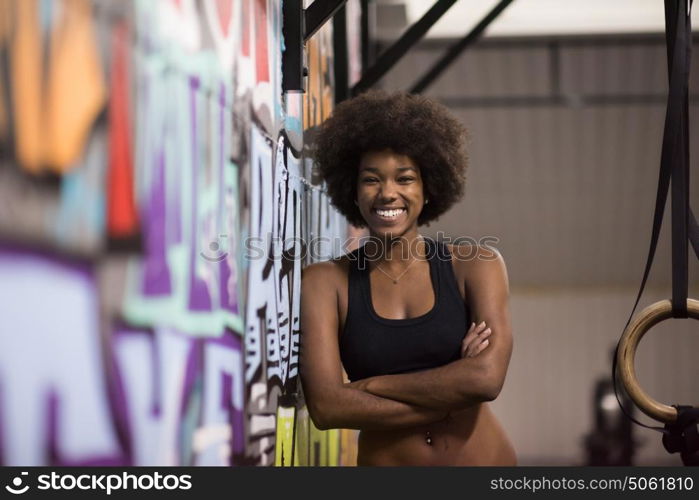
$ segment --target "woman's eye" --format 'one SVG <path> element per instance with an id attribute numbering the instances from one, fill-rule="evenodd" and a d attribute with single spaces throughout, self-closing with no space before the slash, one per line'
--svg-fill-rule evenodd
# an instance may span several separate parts
<path id="1" fill-rule="evenodd" d="M 374 178 L 365 178 L 361 181 L 365 183 L 370 183 L 375 182 L 378 180 Z"/>
<path id="2" fill-rule="evenodd" d="M 415 178 L 413 177 L 409 177 L 410 176 L 406 177 L 401 177 L 398 179 L 400 183 L 401 182 L 409 182 L 415 180 Z"/>

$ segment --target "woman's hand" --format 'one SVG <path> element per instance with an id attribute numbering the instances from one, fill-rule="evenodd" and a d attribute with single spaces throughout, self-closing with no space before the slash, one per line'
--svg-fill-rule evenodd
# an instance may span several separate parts
<path id="1" fill-rule="evenodd" d="M 477 325 L 473 322 L 462 342 L 461 355 L 462 358 L 469 357 L 475 357 L 489 345 L 489 341 L 487 337 L 491 335 L 491 329 L 486 325 L 485 321 L 483 321 Z"/>

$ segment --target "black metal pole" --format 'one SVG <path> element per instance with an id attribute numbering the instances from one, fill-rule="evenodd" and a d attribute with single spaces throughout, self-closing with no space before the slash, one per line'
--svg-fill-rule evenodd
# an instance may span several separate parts
<path id="1" fill-rule="evenodd" d="M 375 58 L 375 43 L 373 39 L 372 26 L 373 19 L 370 4 L 373 0 L 361 0 L 361 65 L 362 71 L 373 63 Z"/>
<path id="2" fill-rule="evenodd" d="M 361 80 L 356 83 L 352 89 L 352 94 L 356 95 L 376 84 L 400 59 L 410 48 L 422 38 L 425 34 L 449 9 L 457 0 L 437 0 L 427 13 L 404 33 L 402 37 L 384 52 L 373 65 L 364 71 Z"/>
<path id="3" fill-rule="evenodd" d="M 349 91 L 348 74 L 348 54 L 346 9 L 343 7 L 335 13 L 333 20 L 333 30 L 334 74 L 335 84 L 334 88 L 335 92 L 335 102 L 338 103 L 348 98 Z"/>
<path id="4" fill-rule="evenodd" d="M 302 0 L 284 0 L 282 8 L 283 22 L 283 33 L 285 48 L 282 54 L 282 90 L 285 92 L 304 92 L 303 43 L 302 35 L 303 31 L 303 15 Z"/>
<path id="5" fill-rule="evenodd" d="M 420 93 L 433 83 L 436 78 L 470 45 L 478 39 L 478 38 L 488 26 L 513 0 L 501 0 L 485 17 L 482 21 L 477 24 L 463 39 L 449 49 L 445 55 L 438 61 L 431 68 L 410 90 L 411 93 Z"/>

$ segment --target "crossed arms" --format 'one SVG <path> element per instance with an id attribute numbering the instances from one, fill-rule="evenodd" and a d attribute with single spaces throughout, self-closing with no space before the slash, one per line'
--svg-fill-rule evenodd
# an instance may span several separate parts
<path id="1" fill-rule="evenodd" d="M 508 288 L 506 268 L 499 254 L 495 260 L 476 259 L 458 262 L 457 280 L 464 275 L 466 297 L 476 322 L 465 334 L 460 359 L 440 367 L 413 373 L 372 377 L 347 384 L 343 383 L 338 338 L 338 284 L 342 272 L 338 265 L 331 262 L 315 264 L 304 269 L 302 280 L 301 307 L 301 376 L 308 409 L 315 425 L 320 429 L 339 428 L 372 429 L 410 427 L 434 422 L 445 418 L 449 412 L 496 399 L 503 385 L 512 349 L 512 339 L 508 303 Z"/>

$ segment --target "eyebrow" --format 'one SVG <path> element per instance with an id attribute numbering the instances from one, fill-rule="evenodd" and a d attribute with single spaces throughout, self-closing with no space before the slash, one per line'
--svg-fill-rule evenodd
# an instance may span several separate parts
<path id="1" fill-rule="evenodd" d="M 360 172 L 369 171 L 367 172 L 379 173 L 379 169 L 374 167 L 365 167 L 360 169 Z M 412 170 L 416 172 L 417 172 L 416 168 L 411 166 L 403 166 L 396 169 L 400 172 L 402 172 Z"/>

